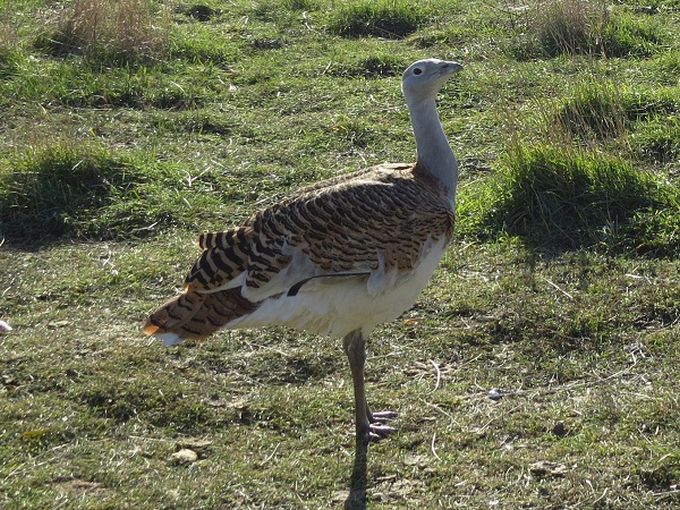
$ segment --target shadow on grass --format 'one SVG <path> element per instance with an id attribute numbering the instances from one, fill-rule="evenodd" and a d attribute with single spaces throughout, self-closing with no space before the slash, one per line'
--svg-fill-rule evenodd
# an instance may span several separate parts
<path id="1" fill-rule="evenodd" d="M 113 152 L 97 146 L 74 147 L 64 143 L 29 150 L 12 158 L 0 161 L 0 238 L 16 248 L 29 251 L 50 245 L 75 240 L 126 240 L 143 238 L 166 226 L 196 225 L 201 211 L 217 210 L 220 204 L 209 191 L 216 185 L 210 176 L 203 176 L 201 183 L 186 184 L 186 173 L 171 165 L 159 165 L 148 156 Z"/>
<path id="2" fill-rule="evenodd" d="M 350 483 L 350 489 L 349 494 L 344 504 L 345 510 L 366 510 L 366 504 L 367 470 L 367 464 L 368 442 L 357 439 L 356 443 L 355 458 Z"/>
<path id="3" fill-rule="evenodd" d="M 65 146 L 56 146 L 40 151 L 29 151 L 17 160 L 8 163 L 8 170 L 0 173 L 0 218 L 2 222 L 2 234 L 9 242 L 24 245 L 41 245 L 76 231 L 79 218 L 89 214 L 110 203 L 115 193 L 126 194 L 139 180 L 132 167 L 125 161 L 111 157 L 102 150 L 77 151 Z"/>

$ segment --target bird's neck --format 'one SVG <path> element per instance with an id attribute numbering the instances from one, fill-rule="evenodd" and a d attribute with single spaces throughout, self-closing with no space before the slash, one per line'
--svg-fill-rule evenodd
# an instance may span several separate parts
<path id="1" fill-rule="evenodd" d="M 428 177 L 434 178 L 446 193 L 449 198 L 453 201 L 455 197 L 458 174 L 458 164 L 444 132 L 438 115 L 434 98 L 427 98 L 408 102 L 412 124 L 417 146 L 417 164 L 420 170 L 425 172 Z"/>

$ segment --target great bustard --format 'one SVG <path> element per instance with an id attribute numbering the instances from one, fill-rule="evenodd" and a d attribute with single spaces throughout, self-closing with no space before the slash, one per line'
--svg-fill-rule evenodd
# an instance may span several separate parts
<path id="1" fill-rule="evenodd" d="M 364 387 L 365 340 L 377 324 L 394 319 L 413 304 L 431 276 L 452 236 L 458 165 L 439 120 L 435 103 L 436 96 L 447 79 L 463 67 L 456 62 L 427 59 L 415 62 L 403 72 L 402 90 L 409 109 L 417 146 L 417 162 L 413 164 L 384 164 L 318 183 L 256 214 L 228 232 L 202 234 L 198 240 L 203 252 L 186 278 L 184 293 L 166 304 L 148 318 L 143 331 L 170 346 L 186 338 L 203 338 L 220 329 L 252 328 L 280 324 L 317 333 L 343 337 L 344 349 L 348 357 L 354 385 L 357 440 L 376 440 L 392 431 L 385 423 L 395 412 L 372 413 L 366 401 Z"/>

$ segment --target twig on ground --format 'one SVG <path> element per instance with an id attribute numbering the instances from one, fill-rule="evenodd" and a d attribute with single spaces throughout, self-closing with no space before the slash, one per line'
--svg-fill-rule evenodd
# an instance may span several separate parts
<path id="1" fill-rule="evenodd" d="M 556 284 L 547 278 L 546 277 L 542 277 L 547 283 L 560 292 L 570 299 L 572 300 L 574 299 L 573 295 L 572 295 L 564 290 Z"/>
<path id="2" fill-rule="evenodd" d="M 268 463 L 274 456 L 279 448 L 281 443 L 279 443 L 281 442 L 277 443 L 273 450 L 259 465 L 262 467 Z"/>
<path id="3" fill-rule="evenodd" d="M 440 386 L 441 378 L 441 372 L 439 366 L 435 361 L 431 360 L 429 360 L 436 372 L 436 381 L 435 386 L 433 390 L 433 392 L 437 390 Z"/>
<path id="4" fill-rule="evenodd" d="M 442 460 L 438 455 L 435 449 L 436 432 L 434 432 L 432 437 L 431 446 L 431 450 L 435 458 L 440 461 Z"/>

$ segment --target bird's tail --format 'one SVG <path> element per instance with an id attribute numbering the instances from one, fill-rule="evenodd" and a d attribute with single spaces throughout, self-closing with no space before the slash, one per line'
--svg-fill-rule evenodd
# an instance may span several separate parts
<path id="1" fill-rule="evenodd" d="M 257 303 L 253 303 L 241 296 L 240 289 L 234 288 L 211 293 L 201 293 L 189 290 L 168 302 L 148 317 L 143 327 L 145 334 L 156 336 L 168 345 L 176 344 L 187 338 L 203 339 L 223 327 L 236 318 L 249 314 L 257 308 Z"/>

